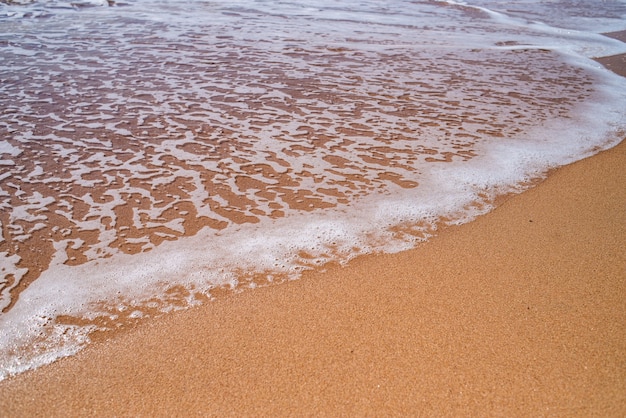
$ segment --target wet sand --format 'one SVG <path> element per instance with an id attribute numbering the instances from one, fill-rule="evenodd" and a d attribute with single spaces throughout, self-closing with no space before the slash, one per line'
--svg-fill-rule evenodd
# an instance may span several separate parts
<path id="1" fill-rule="evenodd" d="M 493 212 L 463 226 L 448 228 L 419 248 L 401 254 L 361 257 L 345 268 L 331 268 L 328 272 L 311 274 L 298 281 L 219 298 L 214 303 L 147 322 L 92 345 L 75 356 L 0 383 L 0 416 L 154 416 L 217 415 L 252 416 L 418 416 L 626 416 L 626 185 L 626 142 L 613 149 L 560 169 L 534 189 L 507 200 Z"/>
<path id="2" fill-rule="evenodd" d="M 626 54 L 621 54 L 617 55 L 596 58 L 596 61 L 600 63 L 612 71 L 621 76 L 626 77 Z M 622 42 L 626 43 L 626 31 L 621 31 L 617 32 L 604 33 L 604 35 L 611 38 L 616 39 Z"/>

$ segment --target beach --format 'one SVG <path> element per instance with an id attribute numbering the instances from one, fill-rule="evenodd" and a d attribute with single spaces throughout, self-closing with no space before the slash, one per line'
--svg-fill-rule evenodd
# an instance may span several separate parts
<path id="1" fill-rule="evenodd" d="M 416 249 L 393 255 L 367 256 L 320 274 L 309 274 L 300 280 L 220 298 L 212 303 L 147 322 L 91 345 L 77 355 L 0 382 L 0 408 L 3 416 L 406 416 L 624 416 L 626 412 L 626 246 L 626 143 L 556 171 L 537 187 L 507 200 L 492 212 L 467 224 L 443 230 L 439 235 Z"/>
<path id="2" fill-rule="evenodd" d="M 470 6 L 453 2 L 404 2 L 382 7 L 376 1 L 287 5 L 270 2 L 176 5 L 155 1 L 103 6 L 90 0 L 80 6 L 60 7 L 53 3 L 0 4 L 0 19 L 9 28 L 0 41 L 3 69 L 0 158 L 0 417 L 60 416 L 626 416 L 626 135 L 622 105 L 626 96 L 626 77 L 625 33 L 619 17 L 626 8 L 621 2 L 598 6 L 521 2 L 512 8 L 481 0 Z"/>

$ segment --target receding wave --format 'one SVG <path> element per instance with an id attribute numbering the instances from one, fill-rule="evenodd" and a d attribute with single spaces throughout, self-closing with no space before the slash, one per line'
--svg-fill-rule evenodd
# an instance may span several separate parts
<path id="1" fill-rule="evenodd" d="M 547 37 L 545 29 L 530 37 L 533 28 L 493 22 L 490 15 L 443 2 L 413 2 L 405 14 L 370 4 L 362 9 L 281 5 L 278 12 L 260 9 L 256 2 L 224 5 L 199 2 L 197 14 L 174 8 L 128 7 L 59 12 L 32 27 L 27 15 L 9 21 L 14 35 L 0 38 L 2 109 L 0 113 L 0 270 L 0 324 L 7 332 L 0 340 L 0 377 L 75 352 L 88 338 L 88 333 L 157 312 L 188 306 L 210 297 L 212 290 L 225 286 L 236 289 L 297 277 L 299 271 L 333 262 L 344 262 L 358 254 L 405 249 L 430 236 L 439 223 L 465 221 L 489 209 L 495 194 L 516 190 L 551 167 L 577 159 L 617 141 L 624 117 L 617 103 L 624 98 L 624 84 L 560 47 L 567 39 L 546 48 L 538 44 Z M 588 42 L 594 50 L 617 48 L 615 42 L 590 35 Z M 602 116 L 590 117 L 588 110 L 602 111 Z M 576 48 L 585 43 L 576 37 Z"/>

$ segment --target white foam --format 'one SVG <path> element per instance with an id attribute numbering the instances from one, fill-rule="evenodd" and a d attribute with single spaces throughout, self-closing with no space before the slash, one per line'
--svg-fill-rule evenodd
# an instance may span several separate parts
<path id="1" fill-rule="evenodd" d="M 20 282 L 23 277 L 29 270 L 25 268 L 18 268 L 17 266 L 21 259 L 18 255 L 9 255 L 8 252 L 0 252 L 0 311 L 4 310 L 11 302 L 10 292 L 19 285 Z"/>
<path id="2" fill-rule="evenodd" d="M 0 140 L 0 154 L 7 154 L 11 156 L 17 156 L 21 154 L 22 150 L 16 147 L 11 144 L 6 140 Z"/>

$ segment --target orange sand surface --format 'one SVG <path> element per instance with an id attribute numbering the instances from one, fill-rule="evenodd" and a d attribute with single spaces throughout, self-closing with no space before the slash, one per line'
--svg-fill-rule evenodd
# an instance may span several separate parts
<path id="1" fill-rule="evenodd" d="M 308 275 L 301 280 L 220 298 L 214 303 L 147 322 L 92 345 L 75 356 L 0 383 L 0 416 L 165 416 L 180 415 L 289 416 L 444 416 L 626 416 L 626 141 L 615 148 L 556 171 L 536 188 L 507 200 L 493 212 L 466 225 L 445 229 L 439 236 L 414 250 L 394 255 L 360 257 L 347 267 Z"/>

